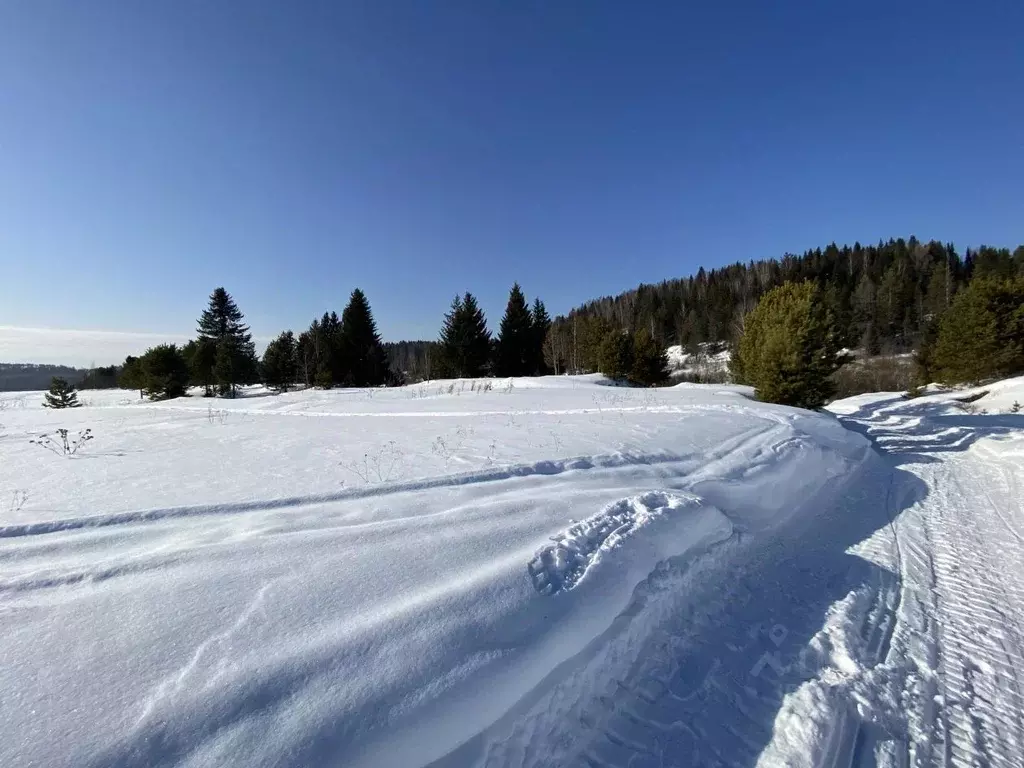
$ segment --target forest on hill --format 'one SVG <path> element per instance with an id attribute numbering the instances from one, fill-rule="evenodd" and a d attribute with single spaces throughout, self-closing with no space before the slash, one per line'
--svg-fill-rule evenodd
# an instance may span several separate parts
<path id="1" fill-rule="evenodd" d="M 909 237 L 866 246 L 859 243 L 843 246 L 833 244 L 794 255 L 735 264 L 709 270 L 702 268 L 694 275 L 640 286 L 620 294 L 589 301 L 554 319 L 544 346 L 546 365 L 556 373 L 598 370 L 601 344 L 611 330 L 635 332 L 644 327 L 662 349 L 675 344 L 694 351 L 703 343 L 733 344 L 741 331 L 744 319 L 766 292 L 787 282 L 810 280 L 816 284 L 833 315 L 845 346 L 864 349 L 871 354 L 908 352 L 917 348 L 959 291 L 976 277 L 1007 278 L 1024 274 L 1024 245 L 1012 250 L 987 246 L 960 251 L 952 244 Z M 437 345 L 432 341 L 406 341 L 384 344 L 392 366 L 412 380 L 432 377 Z"/>
<path id="2" fill-rule="evenodd" d="M 977 277 L 1008 278 L 1024 274 L 1024 245 L 1013 250 L 984 246 L 959 253 L 953 244 L 907 238 L 870 245 L 841 246 L 833 244 L 797 255 L 734 264 L 710 270 L 701 269 L 693 276 L 638 287 L 615 296 L 592 300 L 554 319 L 545 350 L 553 369 L 560 370 L 595 370 L 601 341 L 610 330 L 648 329 L 660 347 L 678 344 L 693 350 L 703 342 L 734 342 L 742 330 L 743 321 L 762 295 L 783 283 L 810 280 L 821 289 L 821 296 L 833 314 L 845 346 L 864 349 L 872 354 L 909 352 L 917 347 L 958 291 Z"/>

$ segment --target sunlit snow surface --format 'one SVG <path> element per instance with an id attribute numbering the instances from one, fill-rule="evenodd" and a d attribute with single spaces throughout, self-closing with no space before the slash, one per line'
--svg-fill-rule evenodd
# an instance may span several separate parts
<path id="1" fill-rule="evenodd" d="M 446 381 L 389 390 L 312 391 L 273 395 L 254 388 L 235 401 L 195 397 L 163 403 L 140 402 L 136 392 L 83 392 L 81 410 L 43 410 L 39 393 L 0 394 L 0 764 L 53 766 L 234 765 L 242 766 L 707 765 L 801 764 L 796 754 L 834 754 L 859 733 L 861 719 L 845 716 L 854 684 L 832 685 L 830 675 L 861 679 L 898 647 L 893 628 L 900 578 L 885 499 L 894 471 L 863 436 L 832 417 L 752 402 L 742 388 L 713 385 L 637 390 L 612 387 L 598 377 Z M 59 427 L 96 435 L 69 459 L 28 442 Z M 889 750 L 896 737 L 875 739 Z"/>

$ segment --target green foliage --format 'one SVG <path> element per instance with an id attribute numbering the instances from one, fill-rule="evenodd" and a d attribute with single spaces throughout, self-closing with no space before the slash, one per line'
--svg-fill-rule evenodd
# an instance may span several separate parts
<path id="1" fill-rule="evenodd" d="M 110 366 L 103 366 L 94 368 L 88 371 L 79 385 L 79 389 L 110 389 L 118 387 L 118 381 L 119 371 L 117 366 L 112 365 Z"/>
<path id="2" fill-rule="evenodd" d="M 290 331 L 286 331 L 269 343 L 265 351 L 261 366 L 263 380 L 267 387 L 280 391 L 284 391 L 296 380 L 296 345 L 294 334 Z"/>
<path id="3" fill-rule="evenodd" d="M 1003 279 L 982 277 L 972 280 L 968 287 L 957 295 L 940 321 L 937 341 L 931 356 L 931 370 L 940 382 L 951 384 L 974 382 L 1024 373 L 1024 278 Z"/>
<path id="4" fill-rule="evenodd" d="M 528 376 L 535 372 L 537 357 L 536 340 L 532 315 L 520 286 L 517 282 L 512 287 L 495 346 L 494 373 L 499 376 Z"/>
<path id="5" fill-rule="evenodd" d="M 125 389 L 143 389 L 143 379 L 141 362 L 140 358 L 129 355 L 122 364 L 120 374 L 118 378 L 118 386 Z"/>
<path id="6" fill-rule="evenodd" d="M 365 387 L 370 386 L 378 386 L 388 383 L 391 377 L 387 359 L 368 301 L 364 293 L 358 288 L 352 292 L 350 301 L 342 313 L 338 350 L 345 362 L 346 375 L 344 382 L 347 386 Z"/>
<path id="7" fill-rule="evenodd" d="M 610 378 L 620 380 L 626 379 L 633 373 L 634 357 L 634 347 L 632 335 L 621 331 L 611 331 L 606 336 L 600 347 L 600 371 Z"/>
<path id="8" fill-rule="evenodd" d="M 217 287 L 210 296 L 208 307 L 203 312 L 198 322 L 199 346 L 192 354 L 192 360 L 198 367 L 192 371 L 196 379 L 205 383 L 212 381 L 217 385 L 220 394 L 234 396 L 238 384 L 252 383 L 258 379 L 258 367 L 253 344 L 248 326 L 242 323 L 243 315 L 232 298 L 223 287 Z"/>
<path id="9" fill-rule="evenodd" d="M 532 344 L 534 359 L 532 367 L 534 375 L 545 375 L 551 372 L 545 360 L 545 346 L 552 322 L 544 303 L 537 297 L 533 306 L 532 313 L 533 324 L 532 328 L 533 334 Z"/>
<path id="10" fill-rule="evenodd" d="M 53 377 L 51 383 L 49 391 L 44 394 L 44 398 L 43 407 L 55 409 L 59 409 L 80 407 L 75 388 L 64 379 L 59 377 Z"/>
<path id="11" fill-rule="evenodd" d="M 467 292 L 463 297 L 456 297 L 445 317 L 439 341 L 441 375 L 456 377 L 473 377 L 483 375 L 487 368 L 491 353 L 491 339 L 484 315 L 472 294 Z"/>
<path id="12" fill-rule="evenodd" d="M 645 328 L 641 328 L 635 335 L 633 341 L 633 364 L 629 378 L 632 383 L 643 386 L 655 386 L 665 383 L 669 377 L 668 360 L 664 350 L 656 344 L 649 331 Z"/>
<path id="13" fill-rule="evenodd" d="M 138 384 L 150 399 L 155 400 L 171 399 L 185 394 L 189 383 L 188 367 L 181 350 L 175 344 L 163 344 L 149 349 L 139 360 L 139 375 Z"/>
<path id="14" fill-rule="evenodd" d="M 182 353 L 186 361 L 190 376 L 190 383 L 203 386 L 206 396 L 213 395 L 214 375 L 214 369 L 216 362 L 216 354 L 217 344 L 216 340 L 209 338 L 200 338 L 196 340 L 190 340 L 182 349 Z"/>
<path id="15" fill-rule="evenodd" d="M 843 361 L 839 357 L 840 346 L 831 313 L 821 300 L 820 293 L 813 283 L 806 281 L 801 283 L 789 283 L 769 291 L 748 316 L 733 359 L 732 369 L 738 380 L 754 386 L 757 396 L 765 401 L 807 408 L 821 407 L 833 393 L 834 387 L 831 377 Z"/>

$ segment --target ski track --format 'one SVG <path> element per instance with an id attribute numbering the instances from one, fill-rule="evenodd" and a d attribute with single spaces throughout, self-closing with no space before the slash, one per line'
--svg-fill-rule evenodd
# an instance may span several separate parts
<path id="1" fill-rule="evenodd" d="M 605 407 L 516 411 L 517 416 L 664 411 L 681 417 L 716 410 L 750 414 L 755 424 L 700 457 L 638 452 L 562 458 L 286 498 L 155 509 L 0 526 L 0 536 L 15 545 L 59 548 L 112 528 L 111 535 L 163 520 L 263 513 L 331 503 L 338 509 L 317 511 L 316 524 L 372 527 L 398 524 L 404 516 L 348 522 L 342 511 L 348 500 L 459 490 L 511 504 L 534 479 L 551 495 L 577 483 L 579 490 L 617 489 L 583 519 L 571 522 L 521 563 L 538 599 L 558 603 L 614 580 L 615 556 L 655 540 L 668 524 L 705 531 L 657 565 L 637 587 L 628 606 L 605 632 L 549 673 L 500 718 L 430 764 L 434 768 L 685 768 L 690 765 L 729 768 L 904 768 L 1024 766 L 1024 514 L 1019 477 L 1024 455 L 983 439 L 1014 432 L 1019 424 L 956 413 L 947 399 L 876 396 L 839 420 L 875 445 L 859 466 L 813 487 L 801 505 L 760 519 L 735 506 L 729 488 L 752 483 L 770 493 L 773 468 L 794 464 L 813 440 L 793 429 L 793 416 L 741 404 L 637 407 L 616 401 Z M 235 638 L 258 623 L 287 582 L 277 575 L 260 581 L 248 604 L 239 603 L 150 688 L 133 715 L 120 758 L 136 765 L 179 705 L 212 667 L 214 683 L 225 671 Z M 190 563 L 197 553 L 158 548 L 80 568 L 52 565 L 0 582 L 0 597 L 70 587 Z M 508 415 L 509 411 L 328 412 L 237 407 L 233 412 L 275 416 L 436 417 Z M 394 610 L 410 614 L 453 589 L 441 581 Z M 626 478 L 646 465 L 659 490 L 627 491 Z M 199 408 L 138 405 L 111 408 L 182 410 L 207 418 Z M 369 637 L 380 617 L 370 613 L 360 619 Z M 353 765 L 375 765 L 373 752 L 357 753 Z M 253 701 L 276 700 L 272 691 L 255 690 Z M 449 502 L 418 518 L 450 513 Z M 323 665 L 334 656 L 327 636 Z M 495 659 L 510 651 L 490 648 Z"/>
<path id="2" fill-rule="evenodd" d="M 864 765 L 951 766 L 1024 766 L 1024 551 L 1021 547 L 1021 525 L 1024 520 L 1017 478 L 1021 466 L 972 444 L 987 435 L 981 419 L 974 428 L 968 415 L 960 427 L 930 428 L 927 416 L 916 415 L 923 407 L 898 403 L 870 415 L 851 418 L 851 422 L 868 432 L 878 447 L 905 476 L 922 482 L 928 493 L 901 513 L 895 526 L 902 555 L 902 595 L 896 632 L 875 686 L 880 688 L 887 677 L 893 698 L 879 706 L 889 706 L 890 748 L 865 757 Z M 940 414 L 941 403 L 932 407 Z"/>

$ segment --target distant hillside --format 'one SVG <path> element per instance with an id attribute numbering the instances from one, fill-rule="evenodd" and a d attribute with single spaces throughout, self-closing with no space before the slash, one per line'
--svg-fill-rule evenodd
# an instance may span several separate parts
<path id="1" fill-rule="evenodd" d="M 599 345 L 610 331 L 647 328 L 662 347 L 677 345 L 692 353 L 703 343 L 734 341 L 745 317 L 765 292 L 787 281 L 811 280 L 819 285 L 847 347 L 862 347 L 872 354 L 880 352 L 903 353 L 915 348 L 955 295 L 975 277 L 1024 275 L 1024 245 L 1014 250 L 984 246 L 959 252 L 951 244 L 912 238 L 885 241 L 873 246 L 832 244 L 797 255 L 786 254 L 780 258 L 734 264 L 711 270 L 700 269 L 696 275 L 638 287 L 615 296 L 590 301 L 555 319 L 546 346 L 549 363 L 557 370 L 596 370 Z"/>
<path id="2" fill-rule="evenodd" d="M 0 391 L 27 391 L 48 389 L 52 378 L 56 376 L 78 385 L 86 377 L 88 370 L 59 365 L 19 363 L 0 363 Z"/>

